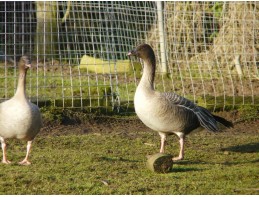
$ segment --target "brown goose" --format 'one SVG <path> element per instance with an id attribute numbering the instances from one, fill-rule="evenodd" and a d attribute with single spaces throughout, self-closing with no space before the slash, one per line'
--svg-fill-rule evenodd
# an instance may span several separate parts
<path id="1" fill-rule="evenodd" d="M 23 165 L 27 165 L 32 164 L 28 160 L 29 154 L 31 147 L 32 141 L 41 129 L 42 125 L 42 120 L 40 112 L 38 107 L 29 101 L 26 96 L 26 76 L 27 70 L 32 66 L 27 56 L 22 56 L 20 59 L 18 64 L 19 70 L 18 86 L 15 95 L 11 99 L 0 104 L 0 137 L 3 153 L 3 158 L 2 163 L 8 164 L 11 163 L 6 156 L 6 139 L 13 138 L 21 139 L 23 140 L 27 140 L 27 152 L 25 158 L 19 163 Z"/>
<path id="2" fill-rule="evenodd" d="M 160 152 L 163 153 L 167 135 L 176 134 L 180 139 L 180 152 L 178 157 L 173 158 L 173 160 L 180 160 L 184 158 L 184 137 L 191 132 L 195 130 L 201 130 L 204 128 L 212 132 L 220 131 L 220 128 L 224 128 L 233 127 L 232 123 L 222 118 L 212 114 L 206 109 L 196 105 L 191 101 L 183 97 L 171 92 L 161 93 L 154 90 L 154 82 L 156 66 L 156 61 L 153 49 L 147 44 L 142 44 L 127 54 L 130 56 L 135 56 L 142 59 L 144 62 L 143 74 L 134 96 L 134 105 L 137 115 L 146 126 L 158 132 L 161 137 L 161 145 Z"/>

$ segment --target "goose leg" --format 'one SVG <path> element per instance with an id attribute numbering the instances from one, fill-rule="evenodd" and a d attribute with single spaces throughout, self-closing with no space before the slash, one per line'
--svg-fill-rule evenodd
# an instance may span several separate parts
<path id="1" fill-rule="evenodd" d="M 8 159 L 7 161 L 6 152 L 6 144 L 4 138 L 0 137 L 1 145 L 3 153 L 3 156 L 2 163 L 6 164 L 10 164 L 11 163 Z"/>
<path id="2" fill-rule="evenodd" d="M 24 165 L 30 165 L 31 164 L 28 160 L 29 155 L 32 143 L 32 141 L 28 141 L 27 144 L 27 150 L 26 155 L 23 161 L 19 162 L 19 164 Z"/>
<path id="3" fill-rule="evenodd" d="M 173 161 L 182 160 L 184 157 L 184 136 L 180 136 L 180 140 L 179 141 L 180 145 L 180 149 L 179 156 L 178 157 L 174 157 L 173 160 Z"/>
<path id="4" fill-rule="evenodd" d="M 165 146 L 166 138 L 166 134 L 162 133 L 159 133 L 159 134 L 161 138 L 161 144 L 160 153 L 164 153 L 165 151 Z"/>

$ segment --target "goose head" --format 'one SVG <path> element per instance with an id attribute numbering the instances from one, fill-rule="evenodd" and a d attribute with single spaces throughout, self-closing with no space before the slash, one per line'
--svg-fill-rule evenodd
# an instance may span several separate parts
<path id="1" fill-rule="evenodd" d="M 150 60 L 155 61 L 155 55 L 153 50 L 151 46 L 147 44 L 142 44 L 138 46 L 133 50 L 128 53 L 128 56 L 135 56 L 144 60 L 145 61 Z"/>
<path id="2" fill-rule="evenodd" d="M 31 63 L 29 58 L 27 57 L 29 56 L 22 56 L 19 61 L 18 66 L 20 70 L 26 71 L 27 69 L 31 67 Z"/>
<path id="3" fill-rule="evenodd" d="M 156 60 L 154 52 L 151 46 L 147 44 L 141 44 L 134 49 L 128 53 L 128 56 L 134 56 L 140 58 L 144 61 L 143 68 L 143 73 L 140 84 L 144 85 L 144 86 L 149 88 L 153 90 L 154 88 L 153 84 L 154 82 L 156 66 Z"/>

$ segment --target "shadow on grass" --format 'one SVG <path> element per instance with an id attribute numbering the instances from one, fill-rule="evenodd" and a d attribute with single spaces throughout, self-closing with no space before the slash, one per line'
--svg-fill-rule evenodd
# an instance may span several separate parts
<path id="1" fill-rule="evenodd" d="M 132 162 L 136 163 L 137 162 L 141 162 L 137 160 L 133 160 L 125 159 L 121 157 L 110 157 L 100 156 L 102 157 L 97 157 L 93 160 L 100 161 L 117 161 L 128 162 Z"/>
<path id="2" fill-rule="evenodd" d="M 241 162 L 243 161 L 239 162 L 227 162 L 221 163 L 222 165 L 229 166 L 236 165 L 245 164 L 249 164 L 253 163 L 257 164 L 259 161 L 259 159 L 254 159 L 256 160 Z"/>
<path id="3" fill-rule="evenodd" d="M 203 161 L 197 160 L 199 161 L 190 161 L 186 160 L 182 161 L 178 161 L 177 164 L 182 165 L 197 165 L 195 164 L 202 165 L 234 165 L 243 164 L 258 163 L 259 161 L 259 159 L 254 159 L 256 160 L 239 161 L 235 162 L 221 161 L 217 162 Z"/>
<path id="4" fill-rule="evenodd" d="M 229 151 L 243 153 L 259 153 L 259 143 L 250 143 L 248 144 L 233 146 L 221 149 L 223 151 Z"/>
<path id="5" fill-rule="evenodd" d="M 187 168 L 182 168 L 174 167 L 176 168 L 172 167 L 172 169 L 169 173 L 184 172 L 190 172 L 199 171 L 203 171 L 203 169 L 195 168 L 191 167 Z"/>
<path id="6" fill-rule="evenodd" d="M 172 167 L 172 168 L 169 173 L 184 172 L 188 172 L 203 171 L 204 169 L 193 167 L 186 167 L 193 164 L 200 164 L 205 162 L 196 161 L 192 161 L 182 160 L 180 161 L 174 162 L 173 166 Z M 188 166 L 185 166 L 186 165 Z"/>
<path id="7" fill-rule="evenodd" d="M 201 164 L 208 164 L 210 163 L 199 160 L 194 160 L 196 161 L 192 160 L 180 160 L 182 161 L 177 161 L 173 164 L 186 165 Z"/>

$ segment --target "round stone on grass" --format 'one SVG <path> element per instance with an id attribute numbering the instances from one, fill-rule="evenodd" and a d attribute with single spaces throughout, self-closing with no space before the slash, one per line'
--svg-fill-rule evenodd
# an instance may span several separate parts
<path id="1" fill-rule="evenodd" d="M 147 162 L 147 166 L 151 171 L 159 173 L 167 173 L 171 171 L 173 164 L 172 155 L 162 153 L 159 153 L 152 155 L 148 158 Z"/>

